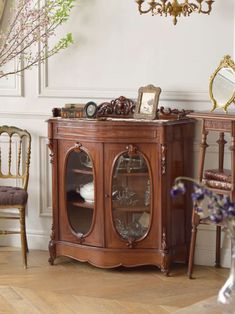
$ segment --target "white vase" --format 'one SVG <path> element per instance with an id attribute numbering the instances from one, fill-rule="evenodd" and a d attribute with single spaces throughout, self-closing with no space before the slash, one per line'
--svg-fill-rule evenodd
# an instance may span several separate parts
<path id="1" fill-rule="evenodd" d="M 219 291 L 217 300 L 219 304 L 223 304 L 226 311 L 225 313 L 235 313 L 235 237 L 231 237 L 231 267 L 229 276 L 227 280 L 223 286 Z"/>

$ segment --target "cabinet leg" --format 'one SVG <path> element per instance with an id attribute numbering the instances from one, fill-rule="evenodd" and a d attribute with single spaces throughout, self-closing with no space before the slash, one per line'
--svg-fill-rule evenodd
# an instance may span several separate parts
<path id="1" fill-rule="evenodd" d="M 54 265 L 54 261 L 56 257 L 56 248 L 55 244 L 53 240 L 52 239 L 49 243 L 49 246 L 48 247 L 50 256 L 48 260 L 48 261 L 50 265 Z"/>
<path id="2" fill-rule="evenodd" d="M 169 275 L 170 271 L 171 270 L 167 269 L 161 267 L 161 271 L 167 278 Z"/>
<path id="3" fill-rule="evenodd" d="M 170 270 L 170 260 L 169 256 L 163 253 L 163 259 L 162 263 L 160 267 L 161 272 L 166 276 L 169 276 Z"/>

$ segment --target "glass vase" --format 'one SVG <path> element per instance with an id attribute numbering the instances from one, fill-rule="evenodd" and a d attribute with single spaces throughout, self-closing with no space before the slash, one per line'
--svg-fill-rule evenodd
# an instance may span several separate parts
<path id="1" fill-rule="evenodd" d="M 217 300 L 219 304 L 221 304 L 225 305 L 226 310 L 230 310 L 234 311 L 230 313 L 235 313 L 235 237 L 231 237 L 231 267 L 229 276 L 227 280 L 221 289 L 220 289 Z"/>

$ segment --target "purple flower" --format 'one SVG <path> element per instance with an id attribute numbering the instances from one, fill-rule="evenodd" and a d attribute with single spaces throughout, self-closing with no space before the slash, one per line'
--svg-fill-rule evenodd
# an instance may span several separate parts
<path id="1" fill-rule="evenodd" d="M 234 204 L 231 204 L 229 208 L 228 209 L 228 213 L 230 217 L 235 217 L 235 208 Z"/>
<path id="2" fill-rule="evenodd" d="M 181 182 L 179 182 L 179 183 L 173 186 L 170 192 L 172 197 L 175 197 L 181 194 L 184 194 L 186 190 L 184 184 Z"/>
<path id="3" fill-rule="evenodd" d="M 197 212 L 198 213 L 203 213 L 204 210 L 203 207 L 197 205 L 196 204 L 195 209 Z"/>
<path id="4" fill-rule="evenodd" d="M 214 213 L 210 215 L 210 220 L 213 222 L 217 224 L 218 223 L 222 222 L 223 220 L 223 215 L 220 213 Z"/>
<path id="5" fill-rule="evenodd" d="M 188 181 L 193 183 L 193 188 L 194 190 L 192 194 L 191 194 L 194 205 L 194 208 L 198 215 L 204 217 L 208 216 L 211 222 L 216 224 L 221 223 L 228 231 L 231 236 L 235 237 L 235 203 L 231 202 L 229 196 L 224 195 L 218 195 L 216 194 L 206 187 L 193 179 L 186 177 L 180 177 L 175 180 L 175 184 L 171 191 L 171 195 L 174 196 L 185 193 L 185 187 L 182 181 Z M 207 205 L 203 206 L 205 198 L 209 201 Z"/>
<path id="6" fill-rule="evenodd" d="M 195 201 L 199 201 L 204 199 L 205 197 L 204 193 L 200 191 L 201 192 L 195 192 L 191 194 L 192 200 Z"/>

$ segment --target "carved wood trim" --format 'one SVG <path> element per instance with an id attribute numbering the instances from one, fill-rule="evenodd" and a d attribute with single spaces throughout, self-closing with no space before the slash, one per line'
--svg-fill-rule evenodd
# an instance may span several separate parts
<path id="1" fill-rule="evenodd" d="M 82 144 L 80 142 L 76 142 L 74 147 L 74 151 L 78 153 L 82 151 Z"/>
<path id="2" fill-rule="evenodd" d="M 135 248 L 137 244 L 136 240 L 132 238 L 129 238 L 127 239 L 128 243 L 126 244 L 128 248 Z"/>
<path id="3" fill-rule="evenodd" d="M 55 238 L 55 227 L 54 223 L 52 223 L 51 234 L 50 239 L 51 239 L 48 246 L 50 256 L 48 260 L 48 261 L 52 266 L 54 263 L 54 261 L 56 257 L 56 253 Z"/>
<path id="4" fill-rule="evenodd" d="M 134 101 L 123 96 L 120 96 L 120 97 L 116 99 L 111 101 L 112 102 L 107 102 L 101 103 L 98 107 L 97 117 L 116 116 L 128 116 L 132 117 L 133 113 L 134 115 L 135 107 L 136 106 L 134 102 Z"/>
<path id="5" fill-rule="evenodd" d="M 162 251 L 167 252 L 165 251 L 169 251 L 167 250 L 167 246 L 166 231 L 164 227 L 163 229 L 162 238 L 161 247 Z"/>
<path id="6" fill-rule="evenodd" d="M 231 132 L 232 128 L 232 124 L 231 121 L 221 121 L 209 120 L 205 120 L 205 129 L 208 130 L 208 129 L 211 130 L 215 130 L 220 131 L 218 130 L 224 131 Z"/>
<path id="7" fill-rule="evenodd" d="M 135 146 L 131 144 L 127 146 L 126 145 L 127 152 L 129 156 L 129 157 L 133 157 L 138 155 L 137 151 L 138 153 L 138 148 Z"/>
<path id="8" fill-rule="evenodd" d="M 170 265 L 169 256 L 169 252 L 167 242 L 166 230 L 167 229 L 163 228 L 162 238 L 161 247 L 162 260 L 161 267 L 161 272 L 162 272 L 166 275 L 170 274 L 169 273 L 169 263 Z"/>
<path id="9" fill-rule="evenodd" d="M 54 159 L 54 147 L 53 140 L 51 139 L 49 139 L 49 141 L 47 145 L 49 149 L 51 152 L 49 155 L 50 157 L 50 163 L 52 163 L 53 165 Z"/>
<path id="10" fill-rule="evenodd" d="M 167 166 L 167 148 L 166 144 L 162 144 L 161 147 L 161 172 L 162 174 L 166 174 Z"/>
<path id="11" fill-rule="evenodd" d="M 178 120 L 179 119 L 186 118 L 187 115 L 193 112 L 193 110 L 187 110 L 181 109 L 183 110 L 176 109 L 172 109 L 168 107 L 166 108 L 163 106 L 161 106 L 161 107 L 157 109 L 157 114 L 158 118 L 164 118 L 164 117 L 168 119 L 172 118 L 176 119 L 175 118 L 176 115 Z"/>
<path id="12" fill-rule="evenodd" d="M 84 234 L 80 233 L 76 236 L 78 236 L 78 242 L 79 244 L 83 244 L 85 240 Z"/>

